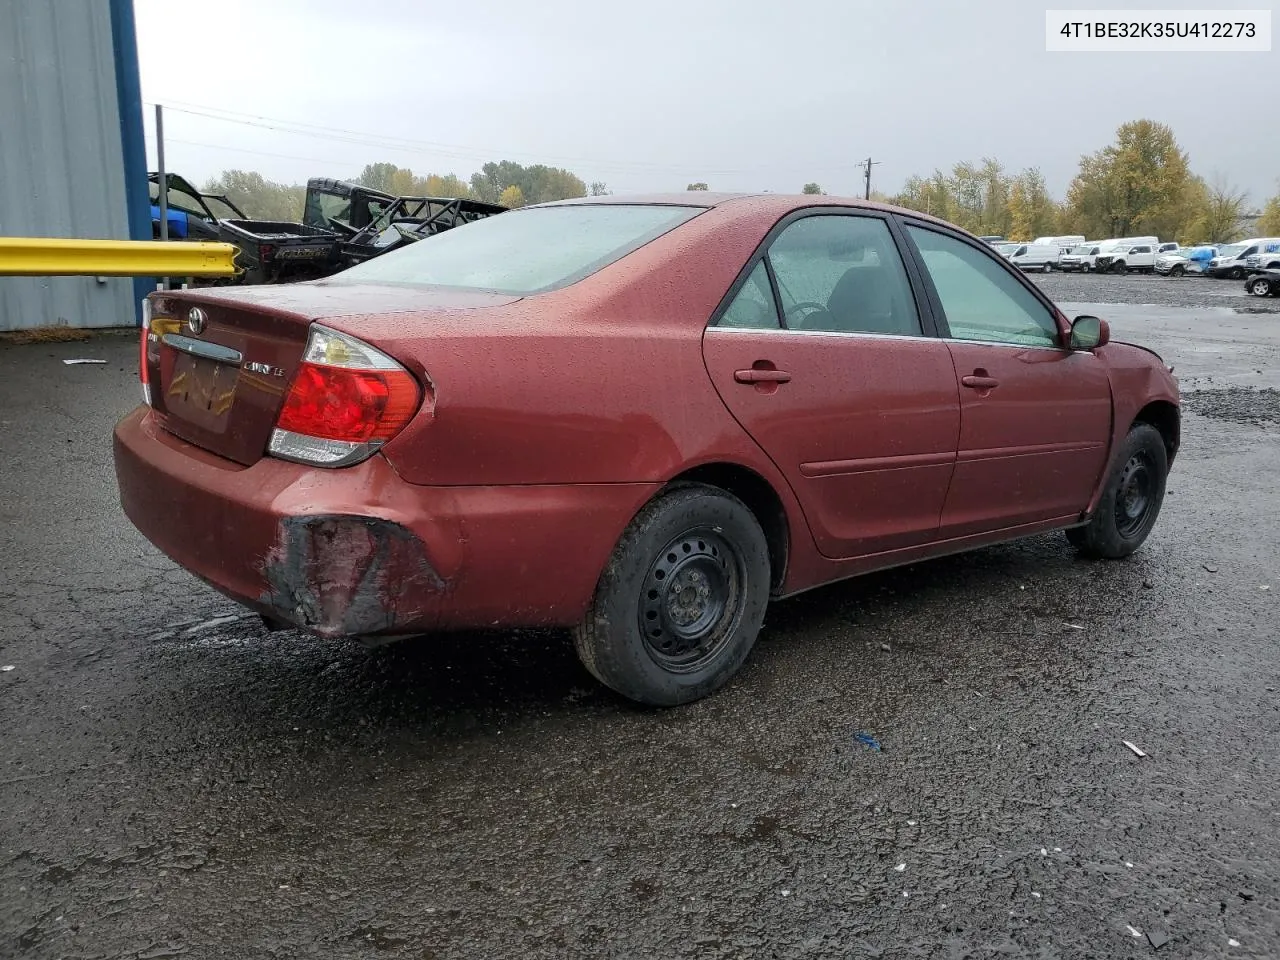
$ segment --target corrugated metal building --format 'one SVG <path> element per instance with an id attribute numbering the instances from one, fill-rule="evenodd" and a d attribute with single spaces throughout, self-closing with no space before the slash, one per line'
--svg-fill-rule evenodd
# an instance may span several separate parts
<path id="1" fill-rule="evenodd" d="M 132 0 L 0 0 L 0 235 L 126 239 L 151 238 L 137 55 Z M 0 331 L 56 325 L 83 327 L 127 326 L 136 322 L 138 301 L 152 283 L 121 278 L 66 277 L 50 278 L 0 278 Z"/>

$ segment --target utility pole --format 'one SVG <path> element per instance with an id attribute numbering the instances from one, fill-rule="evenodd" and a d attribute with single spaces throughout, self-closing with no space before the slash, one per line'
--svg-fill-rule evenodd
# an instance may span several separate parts
<path id="1" fill-rule="evenodd" d="M 158 175 L 159 238 L 163 241 L 169 240 L 168 208 L 167 195 L 168 191 L 163 122 L 163 107 L 159 104 L 155 105 L 156 143 Z M 169 289 L 170 279 L 162 276 L 159 286 L 163 289 Z"/>
<path id="2" fill-rule="evenodd" d="M 873 165 L 878 165 L 878 162 L 873 163 L 872 157 L 868 157 L 863 163 L 864 168 L 865 188 L 864 198 L 869 200 L 871 191 L 871 169 Z"/>

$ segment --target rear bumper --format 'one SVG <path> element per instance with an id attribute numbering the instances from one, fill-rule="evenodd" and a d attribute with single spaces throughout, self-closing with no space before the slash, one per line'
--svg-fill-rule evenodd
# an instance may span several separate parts
<path id="1" fill-rule="evenodd" d="M 267 458 L 247 468 L 208 453 L 165 432 L 147 407 L 141 407 L 119 422 L 114 433 L 114 458 L 122 506 L 130 521 L 167 556 L 229 597 L 266 616 L 327 637 L 408 634 L 447 628 L 570 625 L 582 618 L 609 555 L 631 517 L 660 484 L 603 484 L 467 487 L 422 487 L 405 483 L 382 456 L 346 469 L 324 470 Z"/>

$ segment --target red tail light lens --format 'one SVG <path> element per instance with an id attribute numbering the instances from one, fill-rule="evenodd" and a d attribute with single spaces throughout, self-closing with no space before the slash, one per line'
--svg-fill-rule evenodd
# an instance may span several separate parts
<path id="1" fill-rule="evenodd" d="M 280 458 L 330 467 L 345 466 L 364 460 L 395 435 L 411 420 L 421 403 L 422 393 L 416 380 L 405 368 L 383 353 L 351 336 L 314 324 L 301 362 L 283 405 L 267 451 Z"/>
<path id="2" fill-rule="evenodd" d="M 347 369 L 304 362 L 298 370 L 278 420 L 277 428 L 321 439 L 361 443 L 390 439 L 407 423 L 417 408 L 419 393 L 416 381 L 405 370 L 394 371 Z"/>

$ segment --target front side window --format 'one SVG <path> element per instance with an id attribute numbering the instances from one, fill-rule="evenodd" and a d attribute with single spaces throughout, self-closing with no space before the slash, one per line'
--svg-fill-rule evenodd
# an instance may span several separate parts
<path id="1" fill-rule="evenodd" d="M 776 329 L 780 327 L 777 311 L 764 261 L 762 259 L 752 271 L 746 282 L 725 311 L 718 322 L 718 326 L 742 329 Z"/>
<path id="2" fill-rule="evenodd" d="M 573 204 L 508 211 L 450 229 L 346 269 L 327 281 L 335 284 L 374 283 L 420 286 L 437 286 L 526 296 L 567 286 L 609 265 L 702 212 L 701 207 L 636 204 Z"/>
<path id="3" fill-rule="evenodd" d="M 997 261 L 980 250 L 950 236 L 909 225 L 907 230 L 919 248 L 927 270 L 934 284 L 953 338 L 961 340 L 1005 343 L 1030 346 L 1058 346 L 1058 329 L 1052 313 Z"/>
<path id="4" fill-rule="evenodd" d="M 873 217 L 842 215 L 818 215 L 797 220 L 785 228 L 772 243 L 767 254 L 777 285 L 786 326 L 792 330 L 920 336 L 922 328 L 904 265 L 885 220 Z"/>

